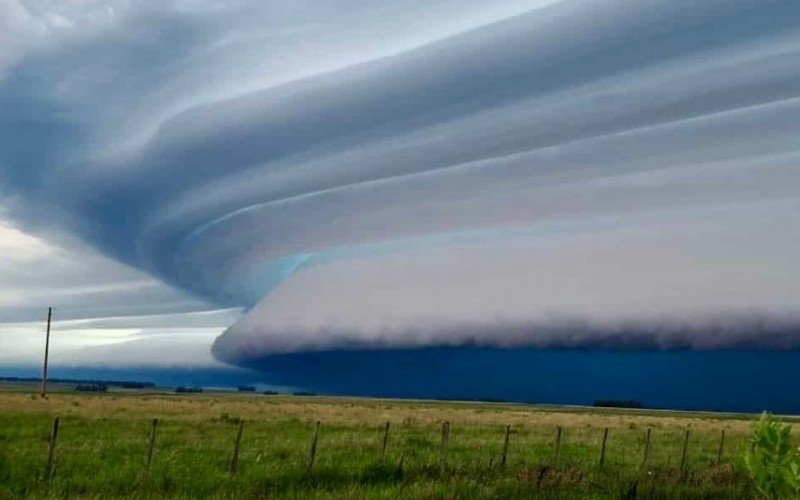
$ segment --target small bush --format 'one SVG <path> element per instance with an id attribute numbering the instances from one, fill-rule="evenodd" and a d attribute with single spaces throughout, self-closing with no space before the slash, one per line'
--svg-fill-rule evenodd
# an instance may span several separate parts
<path id="1" fill-rule="evenodd" d="M 765 411 L 758 422 L 753 425 L 754 433 L 752 443 L 752 449 L 747 451 L 744 457 L 744 463 L 759 498 L 770 499 L 800 499 L 800 448 L 793 448 L 790 441 L 791 426 L 775 419 Z"/>

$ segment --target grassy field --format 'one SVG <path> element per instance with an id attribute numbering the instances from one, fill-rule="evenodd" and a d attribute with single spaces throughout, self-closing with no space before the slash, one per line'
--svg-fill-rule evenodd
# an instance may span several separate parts
<path id="1" fill-rule="evenodd" d="M 543 498 L 623 498 L 634 489 L 640 498 L 742 498 L 749 495 L 747 482 L 737 466 L 738 457 L 749 444 L 750 423 L 744 416 L 621 411 L 477 403 L 445 403 L 228 394 L 187 395 L 127 393 L 93 395 L 61 392 L 43 399 L 29 393 L 2 391 L 0 395 L 0 498 L 37 497 L 107 498 L 111 497 L 414 498 L 538 497 Z M 52 419 L 61 417 L 51 480 L 43 478 Z M 152 418 L 160 419 L 151 471 L 143 474 Z M 245 421 L 236 477 L 228 473 L 239 420 Z M 321 421 L 316 457 L 310 479 L 306 467 L 315 421 Z M 604 468 L 598 466 L 603 429 L 610 429 Z M 507 467 L 500 467 L 506 425 L 511 425 Z M 452 424 L 444 461 L 441 451 L 442 422 Z M 379 459 L 385 422 L 391 423 L 385 462 Z M 685 428 L 691 430 L 684 470 L 680 466 Z M 554 463 L 554 445 L 558 426 L 563 429 L 558 463 Z M 647 428 L 652 429 L 648 462 L 642 466 Z M 726 433 L 722 463 L 716 463 L 721 431 Z"/>

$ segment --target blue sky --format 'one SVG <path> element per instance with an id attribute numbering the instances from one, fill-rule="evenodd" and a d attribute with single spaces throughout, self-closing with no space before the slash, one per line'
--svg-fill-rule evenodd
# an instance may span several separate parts
<path id="1" fill-rule="evenodd" d="M 6 0 L 0 7 L 0 366 L 36 364 L 46 306 L 56 307 L 60 364 L 215 366 L 275 353 L 351 348 L 401 348 L 440 345 L 532 346 L 641 345 L 659 349 L 800 346 L 800 143 L 800 4 L 793 0 L 600 0 L 280 1 L 167 0 L 163 2 Z"/>

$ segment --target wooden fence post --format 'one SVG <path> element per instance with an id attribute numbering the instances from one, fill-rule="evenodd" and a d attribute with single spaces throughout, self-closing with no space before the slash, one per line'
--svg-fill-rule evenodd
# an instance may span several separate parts
<path id="1" fill-rule="evenodd" d="M 309 452 L 307 459 L 307 474 L 310 481 L 312 474 L 313 464 L 314 464 L 317 447 L 318 436 L 320 425 L 320 421 L 316 421 L 314 433 L 313 435 Z"/>
<path id="2" fill-rule="evenodd" d="M 381 462 L 385 461 L 385 458 L 388 441 L 390 429 L 390 421 L 386 421 L 385 427 L 383 436 L 381 444 L 381 459 L 380 457 Z"/>
<path id="3" fill-rule="evenodd" d="M 562 427 L 559 426 L 557 429 L 554 451 L 553 462 L 553 466 L 556 467 L 558 463 L 560 452 L 562 436 Z"/>
<path id="4" fill-rule="evenodd" d="M 45 481 L 49 481 L 53 474 L 53 470 L 54 456 L 59 426 L 59 417 L 57 416 L 53 419 L 51 435 L 49 444 L 45 473 Z"/>
<path id="5" fill-rule="evenodd" d="M 501 461 L 501 468 L 505 468 L 507 464 L 507 459 L 509 447 L 510 433 L 511 426 L 507 424 L 505 431 L 504 442 Z"/>
<path id="6" fill-rule="evenodd" d="M 647 427 L 646 433 L 644 449 L 643 455 L 642 468 L 646 467 L 648 461 L 650 448 L 651 434 L 652 429 Z"/>
<path id="7" fill-rule="evenodd" d="M 601 469 L 604 465 L 606 452 L 606 448 L 609 431 L 609 429 L 607 426 L 604 430 L 603 436 L 601 444 L 601 449 L 600 453 L 599 466 Z"/>
<path id="8" fill-rule="evenodd" d="M 145 467 L 145 475 L 149 474 L 149 472 L 154 454 L 156 437 L 158 422 L 157 417 L 152 419 L 151 431 L 149 437 L 149 441 Z"/>
<path id="9" fill-rule="evenodd" d="M 683 470 L 685 466 L 686 462 L 687 451 L 690 432 L 691 431 L 687 428 L 685 431 L 680 465 L 680 469 Z"/>
<path id="10" fill-rule="evenodd" d="M 716 464 L 718 467 L 721 463 L 723 452 L 725 437 L 725 432 L 724 428 L 721 432 L 721 434 L 716 460 Z"/>
<path id="11" fill-rule="evenodd" d="M 440 448 L 440 453 L 441 467 L 443 471 L 446 468 L 447 450 L 449 439 L 450 425 L 449 421 L 445 421 L 442 425 L 442 432 Z"/>
<path id="12" fill-rule="evenodd" d="M 237 470 L 241 439 L 242 437 L 244 420 L 239 419 L 238 429 L 234 446 L 233 453 L 230 465 L 230 475 L 233 476 L 236 474 Z"/>

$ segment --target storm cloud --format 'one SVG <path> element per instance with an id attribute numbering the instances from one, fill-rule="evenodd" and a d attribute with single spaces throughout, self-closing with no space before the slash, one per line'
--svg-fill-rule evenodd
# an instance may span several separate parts
<path id="1" fill-rule="evenodd" d="M 251 311 L 216 341 L 214 355 L 233 363 L 272 353 L 314 350 L 449 346 L 629 346 L 671 348 L 799 347 L 800 303 L 800 6 L 795 0 L 693 0 L 423 1 L 237 2 L 169 1 L 143 7 L 122 1 L 69 4 L 10 0 L 2 8 L 7 53 L 0 59 L 0 181 L 10 216 L 29 231 L 70 233 L 112 258 L 225 307 L 245 307 Z"/>

